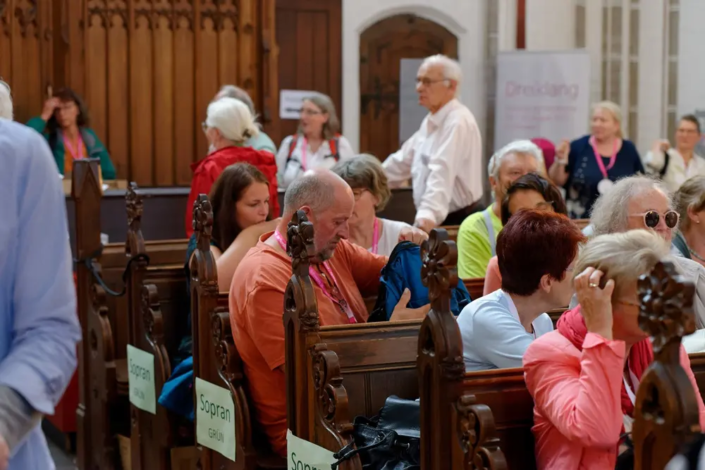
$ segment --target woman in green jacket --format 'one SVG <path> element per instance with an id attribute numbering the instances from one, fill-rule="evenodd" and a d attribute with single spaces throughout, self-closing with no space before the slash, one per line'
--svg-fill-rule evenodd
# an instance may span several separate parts
<path id="1" fill-rule="evenodd" d="M 59 172 L 65 176 L 71 172 L 73 167 L 73 161 L 82 158 L 100 158 L 102 177 L 107 180 L 116 179 L 116 172 L 107 150 L 93 130 L 88 127 L 88 115 L 86 106 L 80 97 L 68 87 L 55 92 L 52 98 L 48 99 L 45 104 L 41 116 L 33 118 L 26 124 L 45 136 L 53 153 Z"/>

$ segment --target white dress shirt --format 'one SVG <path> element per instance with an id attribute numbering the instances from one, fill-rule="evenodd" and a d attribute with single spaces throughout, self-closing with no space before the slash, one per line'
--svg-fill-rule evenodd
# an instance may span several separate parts
<path id="1" fill-rule="evenodd" d="M 291 160 L 289 156 L 290 147 L 293 136 L 289 136 L 284 139 L 277 154 L 276 159 L 278 171 L 278 187 L 286 189 L 292 182 L 306 170 L 313 169 L 321 167 L 330 169 L 337 163 L 332 153 L 330 144 L 328 140 L 324 140 L 316 152 L 312 152 L 310 145 L 303 135 L 298 135 L 295 147 L 291 153 Z M 352 158 L 355 154 L 349 142 L 344 136 L 338 136 L 338 147 L 337 151 L 340 161 Z M 303 160 L 304 150 L 304 144 L 306 147 L 305 169 Z"/>
<path id="2" fill-rule="evenodd" d="M 457 100 L 453 99 L 434 114 L 427 115 L 418 131 L 404 143 L 401 149 L 387 158 L 383 163 L 391 187 L 397 187 L 411 177 L 413 186 L 413 195 L 416 208 L 416 220 L 425 219 L 441 224 L 446 218 L 448 214 L 469 206 L 481 198 L 483 193 L 481 136 L 476 120 L 468 108 Z"/>
<path id="3" fill-rule="evenodd" d="M 695 154 L 694 154 L 687 166 L 682 156 L 675 148 L 668 149 L 669 161 L 667 169 L 662 179 L 663 182 L 671 192 L 676 192 L 684 182 L 694 176 L 700 175 L 705 176 L 705 159 Z M 644 158 L 643 162 L 651 174 L 658 174 L 663 168 L 665 164 L 665 156 L 663 152 L 656 152 L 650 151 Z"/>

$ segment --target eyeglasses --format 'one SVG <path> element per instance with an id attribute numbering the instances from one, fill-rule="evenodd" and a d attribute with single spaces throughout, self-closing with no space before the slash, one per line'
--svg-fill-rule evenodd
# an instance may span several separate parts
<path id="1" fill-rule="evenodd" d="M 636 217 L 643 217 L 644 225 L 649 228 L 653 228 L 657 227 L 660 221 L 661 216 L 658 212 L 654 211 L 647 211 L 646 213 L 640 214 L 631 214 L 631 216 Z M 679 220 L 679 213 L 672 210 L 668 210 L 663 216 L 666 226 L 671 229 L 675 228 L 678 224 Z"/>
<path id="2" fill-rule="evenodd" d="M 207 131 L 209 127 L 206 121 L 203 121 L 201 124 L 203 132 L 205 132 Z"/>
<path id="3" fill-rule="evenodd" d="M 449 79 L 444 78 L 435 80 L 432 80 L 428 78 L 423 77 L 423 78 L 419 77 L 416 79 L 417 87 L 419 84 L 425 87 L 427 87 L 433 84 L 441 82 L 444 82 Z"/>
<path id="4" fill-rule="evenodd" d="M 302 115 L 306 115 L 310 116 L 323 114 L 322 113 L 322 112 L 317 110 L 309 109 L 302 109 L 301 112 Z"/>

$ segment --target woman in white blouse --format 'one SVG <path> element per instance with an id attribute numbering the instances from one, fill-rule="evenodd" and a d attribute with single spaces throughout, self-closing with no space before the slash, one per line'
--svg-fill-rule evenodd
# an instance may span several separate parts
<path id="1" fill-rule="evenodd" d="M 697 117 L 693 115 L 685 115 L 680 119 L 675 137 L 675 148 L 671 148 L 671 144 L 666 140 L 660 140 L 654 143 L 653 149 L 644 157 L 644 163 L 648 172 L 661 178 L 669 191 L 675 193 L 685 181 L 695 176 L 705 176 L 705 159 L 694 152 L 701 138 L 701 130 L 700 123 Z"/>
<path id="2" fill-rule="evenodd" d="M 323 94 L 317 93 L 304 99 L 301 112 L 300 122 L 297 134 L 284 138 L 276 158 L 278 170 L 278 181 L 279 187 L 284 189 L 300 175 L 307 170 L 321 167 L 331 168 L 338 162 L 352 157 L 354 153 L 350 144 L 340 133 L 340 125 L 332 99 Z"/>
<path id="3" fill-rule="evenodd" d="M 353 191 L 355 202 L 352 216 L 348 221 L 350 233 L 349 238 L 350 242 L 362 247 L 375 254 L 389 256 L 397 244 L 402 241 L 410 241 L 419 244 L 429 237 L 426 233 L 403 222 L 379 218 L 375 214 L 384 209 L 391 196 L 386 175 L 378 159 L 370 155 L 362 154 L 338 163 L 331 170 L 346 181 Z"/>
<path id="4" fill-rule="evenodd" d="M 457 319 L 463 343 L 463 354 L 466 371 L 522 367 L 522 359 L 526 350 L 535 339 L 553 330 L 552 320 L 545 312 L 568 304 L 573 292 L 571 272 L 578 253 L 579 244 L 585 240 L 579 228 L 564 215 L 545 211 L 521 210 L 512 216 L 500 233 L 497 242 L 498 263 L 502 278 L 502 289 L 477 299 L 464 308 Z"/>

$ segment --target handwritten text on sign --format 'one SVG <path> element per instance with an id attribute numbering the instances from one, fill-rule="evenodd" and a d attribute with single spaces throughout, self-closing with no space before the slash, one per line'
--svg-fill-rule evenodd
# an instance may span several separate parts
<path id="1" fill-rule="evenodd" d="M 325 449 L 314 444 L 294 436 L 290 430 L 287 432 L 287 450 L 288 454 L 287 465 L 287 470 L 327 470 L 331 468 L 331 464 L 337 462 L 332 453 Z"/>
<path id="2" fill-rule="evenodd" d="M 196 377 L 195 383 L 196 393 L 196 435 L 198 443 L 220 453 L 235 462 L 236 451 L 235 432 L 235 410 L 230 390 L 215 385 Z"/>
<path id="3" fill-rule="evenodd" d="M 154 368 L 154 356 L 131 345 L 127 345 L 127 354 L 129 378 L 129 394 L 130 402 L 136 407 L 153 414 L 157 413 L 156 412 L 155 381 Z"/>

